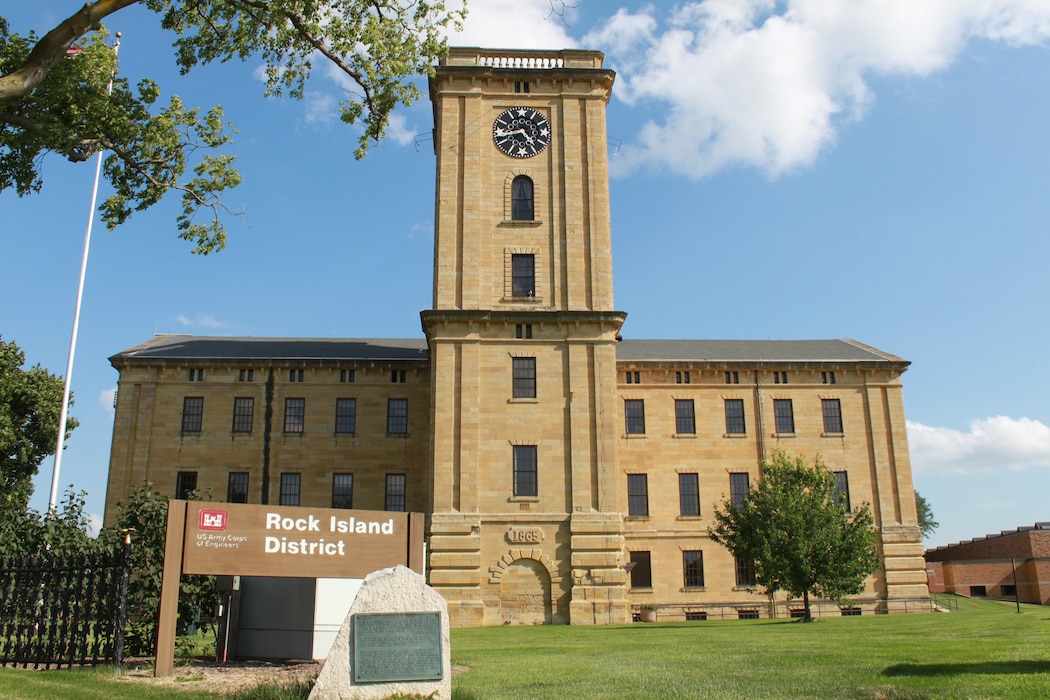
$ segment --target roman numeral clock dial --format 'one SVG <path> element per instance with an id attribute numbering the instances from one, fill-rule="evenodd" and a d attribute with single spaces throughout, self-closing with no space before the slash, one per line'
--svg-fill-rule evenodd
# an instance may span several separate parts
<path id="1" fill-rule="evenodd" d="M 551 127 L 545 116 L 535 109 L 528 107 L 513 107 L 502 112 L 495 120 L 493 126 L 493 138 L 496 146 L 507 155 L 517 158 L 528 158 L 536 155 L 543 151 L 551 140 Z"/>

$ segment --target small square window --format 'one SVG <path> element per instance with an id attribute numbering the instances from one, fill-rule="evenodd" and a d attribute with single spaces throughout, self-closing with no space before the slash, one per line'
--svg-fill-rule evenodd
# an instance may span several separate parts
<path id="1" fill-rule="evenodd" d="M 735 371 L 725 371 L 725 384 L 739 384 L 739 372 Z"/>
<path id="2" fill-rule="evenodd" d="M 391 383 L 406 383 L 406 370 L 391 370 Z"/>
<path id="3" fill-rule="evenodd" d="M 344 369 L 340 371 L 340 383 L 351 383 L 355 382 L 355 370 L 351 369 Z"/>
<path id="4" fill-rule="evenodd" d="M 626 371 L 626 384 L 640 384 L 640 371 Z"/>
<path id="5" fill-rule="evenodd" d="M 293 369 L 289 371 L 289 382 L 298 382 L 300 383 L 304 381 L 304 370 L 300 369 Z"/>
<path id="6" fill-rule="evenodd" d="M 788 384 L 788 377 L 786 372 L 780 371 L 781 372 L 773 371 L 774 381 L 775 384 Z"/>
<path id="7" fill-rule="evenodd" d="M 835 371 L 821 371 L 821 379 L 822 383 L 827 384 L 835 384 L 836 380 Z"/>
<path id="8" fill-rule="evenodd" d="M 516 324 L 515 333 L 515 337 L 519 339 L 530 339 L 533 337 L 532 332 L 532 324 Z"/>
<path id="9" fill-rule="evenodd" d="M 238 376 L 238 381 L 244 382 L 246 381 L 251 383 L 254 379 L 254 369 L 240 369 Z"/>

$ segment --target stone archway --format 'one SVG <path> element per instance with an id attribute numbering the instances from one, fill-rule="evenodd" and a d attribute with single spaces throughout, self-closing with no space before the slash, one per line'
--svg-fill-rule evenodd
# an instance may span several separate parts
<path id="1" fill-rule="evenodd" d="M 550 624 L 552 620 L 551 578 L 545 567 L 539 562 L 533 559 L 517 559 L 506 567 L 500 580 L 500 612 L 502 624 L 525 625 Z"/>

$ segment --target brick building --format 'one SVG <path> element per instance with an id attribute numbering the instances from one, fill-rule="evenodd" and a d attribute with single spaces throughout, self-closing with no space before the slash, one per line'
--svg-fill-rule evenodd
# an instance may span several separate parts
<path id="1" fill-rule="evenodd" d="M 977 597 L 1001 598 L 1045 605 L 1050 605 L 1050 522 L 1040 522 L 1033 525 L 932 549 L 926 551 L 927 572 L 930 591 L 936 593 L 952 593 Z"/>
<path id="2" fill-rule="evenodd" d="M 428 580 L 448 600 L 453 625 L 624 622 L 646 602 L 660 606 L 662 619 L 787 614 L 790 604 L 771 605 L 752 583 L 748 562 L 737 562 L 706 536 L 719 502 L 745 490 L 773 449 L 824 458 L 849 502 L 871 502 L 885 561 L 856 602 L 862 610 L 892 611 L 927 597 L 914 503 L 900 380 L 908 362 L 855 341 L 680 341 L 620 339 L 625 313 L 614 309 L 605 112 L 614 79 L 597 52 L 452 50 L 431 79 L 437 176 L 433 308 L 421 313 L 423 338 L 417 340 L 221 338 L 164 335 L 110 358 L 120 374 L 106 513 L 112 519 L 115 504 L 146 478 L 173 495 L 195 487 L 231 501 L 421 511 L 428 515 Z"/>

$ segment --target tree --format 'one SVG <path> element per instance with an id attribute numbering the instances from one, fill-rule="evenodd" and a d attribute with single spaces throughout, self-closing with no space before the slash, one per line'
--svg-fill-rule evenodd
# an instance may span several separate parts
<path id="1" fill-rule="evenodd" d="M 182 212 L 176 220 L 180 238 L 196 243 L 193 252 L 207 255 L 225 245 L 222 195 L 241 181 L 232 157 L 216 151 L 231 142 L 220 105 L 203 114 L 174 97 L 161 107 L 159 86 L 143 79 L 135 89 L 116 75 L 116 56 L 107 43 L 102 21 L 130 5 L 141 4 L 159 15 L 162 27 L 175 33 L 175 57 L 184 74 L 200 64 L 259 56 L 265 64 L 268 95 L 300 98 L 318 57 L 330 62 L 358 88 L 339 105 L 342 122 L 363 127 L 355 157 L 362 159 L 371 143 L 382 139 L 392 111 L 399 105 L 409 105 L 422 95 L 410 79 L 432 72 L 432 64 L 448 50 L 441 33 L 448 26 L 460 27 L 464 11 L 446 11 L 443 0 L 332 0 L 322 3 L 295 0 L 100 0 L 88 2 L 42 37 L 10 33 L 7 21 L 0 15 L 0 191 L 13 187 L 21 197 L 41 189 L 40 157 L 54 151 L 74 162 L 83 162 L 99 151 L 108 150 L 103 172 L 115 192 L 101 205 L 102 217 L 111 230 L 134 213 L 148 208 L 174 189 L 182 194 Z M 195 220 L 199 209 L 211 210 L 211 221 L 202 224 Z"/>
<path id="2" fill-rule="evenodd" d="M 27 370 L 23 368 L 25 356 L 15 342 L 5 342 L 0 335 L 0 461 L 0 500 L 8 512 L 25 510 L 33 490 L 32 481 L 42 461 L 55 450 L 58 435 L 57 431 L 64 388 L 64 381 L 39 365 Z M 69 417 L 66 424 L 66 436 L 77 426 L 77 421 Z"/>
<path id="3" fill-rule="evenodd" d="M 0 557 L 26 557 L 39 556 L 48 552 L 68 554 L 89 554 L 103 550 L 103 543 L 90 534 L 90 523 L 85 512 L 85 492 L 73 492 L 71 486 L 54 510 L 43 514 L 22 505 L 16 505 L 4 499 L 0 499 Z"/>
<path id="4" fill-rule="evenodd" d="M 930 537 L 939 526 L 939 522 L 935 520 L 932 509 L 927 501 L 916 490 L 915 495 L 915 500 L 918 524 L 924 539 Z"/>
<path id="5" fill-rule="evenodd" d="M 810 594 L 844 603 L 848 596 L 861 592 L 866 577 L 874 571 L 880 561 L 870 508 L 867 503 L 850 513 L 838 502 L 835 479 L 818 457 L 809 468 L 802 456 L 791 458 L 781 451 L 774 451 L 772 460 L 760 462 L 761 477 L 757 486 L 751 488 L 745 501 L 739 507 L 727 498 L 715 513 L 715 526 L 709 531 L 713 540 L 727 547 L 737 559 L 755 562 L 756 582 L 765 587 L 768 596 L 784 589 L 793 598 L 803 597 L 805 621 L 811 621 Z"/>
<path id="6" fill-rule="evenodd" d="M 118 503 L 115 525 L 103 532 L 100 538 L 114 547 L 122 542 L 125 532 L 131 532 L 131 561 L 132 575 L 129 585 L 128 611 L 129 615 L 126 641 L 128 653 L 134 655 L 153 655 L 155 651 L 165 547 L 168 505 L 169 499 L 155 490 L 152 483 L 146 481 L 134 491 L 125 502 Z M 215 576 L 187 575 L 181 577 L 177 629 L 183 634 L 192 616 L 195 605 L 209 619 L 217 601 Z M 189 496 L 190 500 L 200 500 L 200 494 L 194 490 Z"/>

